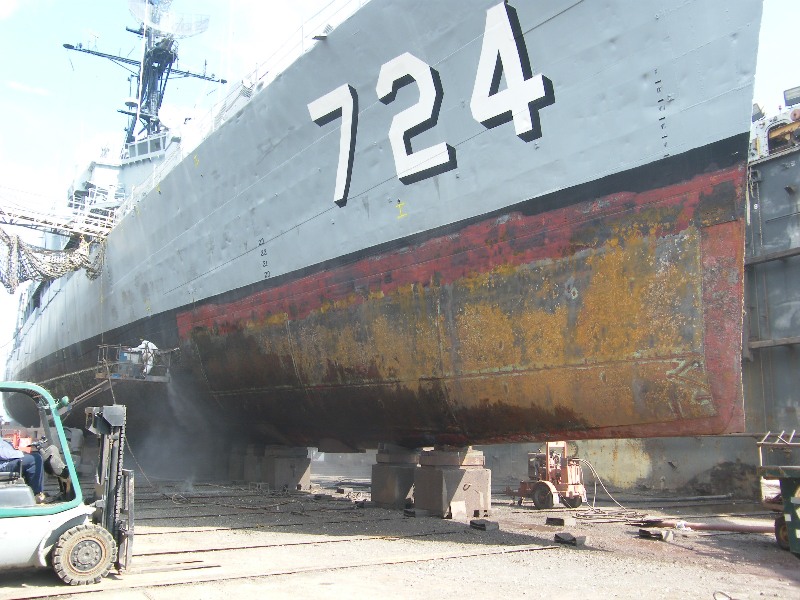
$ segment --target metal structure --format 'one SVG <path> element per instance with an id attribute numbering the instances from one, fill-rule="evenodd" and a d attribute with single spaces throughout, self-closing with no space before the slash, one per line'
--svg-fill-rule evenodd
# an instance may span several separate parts
<path id="1" fill-rule="evenodd" d="M 141 134 L 147 137 L 160 133 L 163 129 L 159 114 L 169 78 L 188 77 L 226 84 L 224 79 L 212 75 L 173 68 L 179 56 L 176 38 L 197 35 L 208 27 L 208 17 L 196 16 L 191 18 L 177 17 L 168 11 L 172 0 L 130 0 L 131 13 L 142 23 L 138 29 L 125 28 L 130 32 L 139 36 L 145 41 L 142 61 L 85 48 L 80 44 L 62 44 L 66 49 L 104 58 L 122 66 L 135 67 L 136 71 L 129 69 L 136 84 L 136 98 L 129 104 L 128 109 L 118 111 L 130 117 L 125 135 L 125 144 L 134 143 Z M 136 133 L 137 123 L 141 123 L 142 129 Z"/>
<path id="2" fill-rule="evenodd" d="M 95 485 L 95 497 L 104 499 L 99 512 L 98 523 L 106 530 L 114 533 L 118 551 L 118 563 L 124 569 L 132 560 L 132 542 L 134 530 L 134 481 L 133 472 L 124 470 L 123 465 L 127 408 L 123 405 L 112 406 L 90 407 L 85 409 L 86 421 L 85 429 L 100 438 L 100 448 Z"/>
<path id="3" fill-rule="evenodd" d="M 122 382 L 149 383 L 169 383 L 171 379 L 170 369 L 173 355 L 179 349 L 160 350 L 154 347 L 131 347 L 120 345 L 106 345 L 98 346 L 98 355 L 94 373 L 95 382 L 87 389 L 75 396 L 72 402 L 58 411 L 60 415 L 65 416 L 75 408 L 83 404 L 92 398 L 104 392 L 111 390 L 114 385 Z"/>
<path id="4" fill-rule="evenodd" d="M 506 491 L 511 495 L 517 497 L 518 504 L 522 504 L 524 498 L 531 498 L 537 509 L 548 509 L 553 507 L 556 498 L 560 499 L 561 503 L 570 508 L 578 508 L 586 499 L 586 491 L 583 481 L 583 473 L 579 458 L 568 456 L 568 442 L 564 441 L 546 442 L 544 452 L 528 453 L 528 471 L 529 481 L 522 481 L 517 492 Z"/>
<path id="5" fill-rule="evenodd" d="M 800 440 L 795 429 L 790 432 L 784 431 L 777 433 L 768 432 L 757 444 L 759 455 L 758 474 L 764 478 L 778 480 L 780 485 L 780 496 L 764 503 L 768 508 L 781 513 L 775 520 L 775 536 L 780 547 L 800 557 Z"/>
<path id="6" fill-rule="evenodd" d="M 96 202 L 97 197 L 105 197 L 106 190 L 95 190 L 85 198 L 80 207 L 72 205 L 73 211 L 70 215 L 61 215 L 48 211 L 38 210 L 30 206 L 29 197 L 18 190 L 0 187 L 0 224 L 36 230 L 62 237 L 68 241 L 61 250 L 53 250 L 27 243 L 20 236 L 7 233 L 4 229 L 0 229 L 0 281 L 9 293 L 14 293 L 20 284 L 27 281 L 50 281 L 83 268 L 91 279 L 99 274 L 103 257 L 103 242 L 116 223 L 116 206 Z"/>
<path id="7" fill-rule="evenodd" d="M 38 210 L 32 207 L 25 194 L 18 191 L 0 186 L 0 225 L 19 226 L 41 231 L 60 233 L 67 236 L 83 236 L 96 239 L 103 239 L 113 228 L 116 222 L 115 210 L 103 207 L 96 207 L 92 204 L 83 204 L 80 209 L 75 211 L 69 215 L 58 215 L 52 211 Z"/>
<path id="8" fill-rule="evenodd" d="M 168 383 L 171 379 L 170 369 L 173 355 L 179 349 L 167 349 L 131 347 L 118 344 L 114 345 L 105 344 L 98 347 L 98 357 L 95 378 L 101 380 L 109 379 L 113 381 L 131 381 L 157 383 Z"/>
<path id="9" fill-rule="evenodd" d="M 749 224 L 747 230 L 745 294 L 746 315 L 742 364 L 749 431 L 761 432 L 786 428 L 800 428 L 796 406 L 800 379 L 796 356 L 800 343 L 800 285 L 800 239 L 796 234 L 800 221 L 798 203 L 800 196 L 800 109 L 785 109 L 778 115 L 764 117 L 754 123 L 750 154 L 748 192 Z"/>
<path id="10" fill-rule="evenodd" d="M 71 585 L 81 585 L 99 582 L 113 567 L 122 572 L 130 564 L 133 533 L 133 472 L 123 469 L 126 407 L 112 406 L 87 409 L 87 427 L 101 438 L 101 459 L 98 464 L 97 483 L 94 500 L 85 498 L 67 442 L 58 409 L 68 405 L 67 397 L 57 402 L 47 390 L 35 384 L 24 382 L 0 382 L 0 393 L 24 395 L 36 404 L 48 441 L 41 441 L 44 469 L 59 480 L 60 495 L 50 502 L 37 504 L 30 488 L 19 480 L 0 481 L 0 536 L 4 541 L 0 549 L 0 569 L 28 567 L 52 567 L 62 580 Z"/>

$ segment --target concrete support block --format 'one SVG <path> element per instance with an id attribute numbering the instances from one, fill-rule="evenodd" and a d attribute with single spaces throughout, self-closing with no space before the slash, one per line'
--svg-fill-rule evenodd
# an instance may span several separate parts
<path id="1" fill-rule="evenodd" d="M 263 457 L 261 461 L 261 481 L 267 484 L 271 490 L 309 490 L 310 486 L 311 468 L 310 470 L 311 461 L 306 447 L 295 447 L 269 446 L 265 448 Z"/>
<path id="2" fill-rule="evenodd" d="M 431 514 L 446 518 L 470 519 L 488 516 L 491 505 L 491 471 L 483 466 L 484 462 L 483 452 L 468 449 L 451 451 L 435 450 L 422 452 L 420 459 L 420 467 L 414 472 L 414 490 L 415 508 L 429 511 Z"/>
<path id="3" fill-rule="evenodd" d="M 372 466 L 371 485 L 371 497 L 376 506 L 384 508 L 405 508 L 408 498 L 412 498 L 415 475 L 415 471 L 419 468 L 415 465 L 402 465 L 376 464 Z"/>
<path id="4" fill-rule="evenodd" d="M 261 481 L 261 457 L 257 454 L 255 446 L 252 444 L 248 444 L 243 460 L 243 480 L 249 482 L 257 482 Z"/>
<path id="5" fill-rule="evenodd" d="M 239 445 L 234 445 L 229 453 L 228 468 L 228 479 L 234 481 L 240 481 L 245 479 L 244 474 L 244 461 L 245 457 L 244 448 Z"/>
<path id="6" fill-rule="evenodd" d="M 371 487 L 371 498 L 377 507 L 405 509 L 407 499 L 413 495 L 414 474 L 418 467 L 419 452 L 400 447 L 385 444 L 381 444 L 376 457 L 377 464 L 372 466 Z"/>

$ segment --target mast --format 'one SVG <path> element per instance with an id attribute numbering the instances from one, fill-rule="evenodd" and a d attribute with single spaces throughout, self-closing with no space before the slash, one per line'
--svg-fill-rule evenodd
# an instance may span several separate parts
<path id="1" fill-rule="evenodd" d="M 130 144 L 142 137 L 147 137 L 163 131 L 159 113 L 170 77 L 189 77 L 223 84 L 227 81 L 210 74 L 174 69 L 179 56 L 177 39 L 197 35 L 208 28 L 208 15 L 189 15 L 170 12 L 169 7 L 173 0 L 129 0 L 130 11 L 140 22 L 139 29 L 125 28 L 143 39 L 143 51 L 141 61 L 85 48 L 80 44 L 62 44 L 66 49 L 105 58 L 129 70 L 136 82 L 136 99 L 128 103 L 128 109 L 117 111 L 128 116 L 128 124 L 125 131 L 125 144 Z M 141 124 L 141 129 L 137 132 L 137 124 Z"/>

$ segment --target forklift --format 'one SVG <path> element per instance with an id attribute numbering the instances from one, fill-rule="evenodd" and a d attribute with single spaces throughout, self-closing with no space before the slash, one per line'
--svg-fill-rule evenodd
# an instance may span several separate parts
<path id="1" fill-rule="evenodd" d="M 41 455 L 45 472 L 58 480 L 59 494 L 45 503 L 37 503 L 32 490 L 22 480 L 20 470 L 0 473 L 0 570 L 30 567 L 50 567 L 68 585 L 83 585 L 97 583 L 114 568 L 119 572 L 126 570 L 131 561 L 133 534 L 134 479 L 132 471 L 123 469 L 126 407 L 121 405 L 86 408 L 86 429 L 99 437 L 100 452 L 92 497 L 84 496 L 59 412 L 69 407 L 68 397 L 56 401 L 47 390 L 33 383 L 10 381 L 0 383 L 0 392 L 25 394 L 36 405 L 45 436 L 31 447 Z"/>

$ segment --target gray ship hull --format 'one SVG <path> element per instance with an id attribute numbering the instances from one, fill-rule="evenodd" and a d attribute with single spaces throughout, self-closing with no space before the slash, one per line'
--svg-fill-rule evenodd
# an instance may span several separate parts
<path id="1" fill-rule="evenodd" d="M 745 169 L 760 3 L 687 2 L 529 2 L 510 5 L 489 3 L 372 1 L 288 69 L 166 176 L 109 235 L 102 277 L 92 282 L 79 273 L 51 284 L 20 331 L 11 366 L 19 378 L 50 382 L 58 393 L 75 394 L 91 385 L 98 343 L 138 343 L 139 337 L 182 350 L 173 385 L 217 420 L 269 442 L 318 446 L 330 441 L 352 449 L 390 441 L 410 446 L 499 442 L 558 437 L 582 438 L 725 433 L 742 430 L 741 350 Z M 166 389 L 124 389 L 115 394 L 131 402 L 130 419 L 145 426 L 165 405 Z"/>

